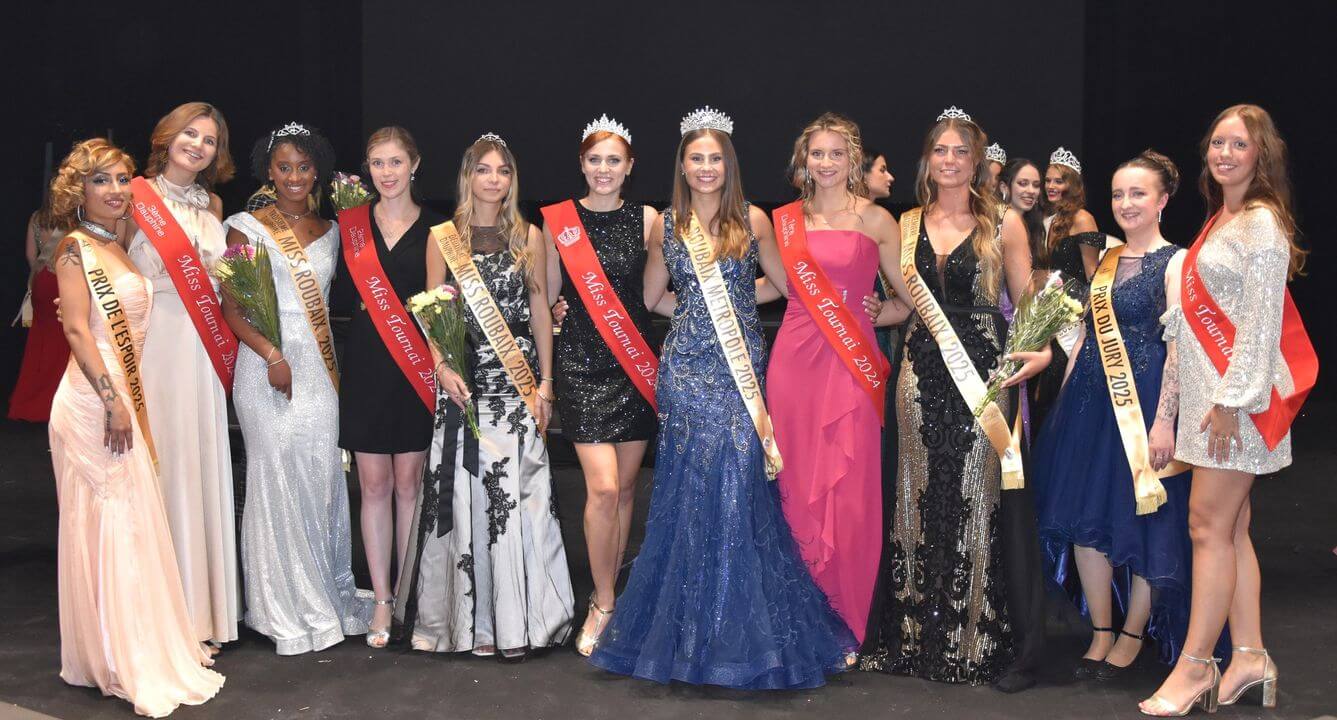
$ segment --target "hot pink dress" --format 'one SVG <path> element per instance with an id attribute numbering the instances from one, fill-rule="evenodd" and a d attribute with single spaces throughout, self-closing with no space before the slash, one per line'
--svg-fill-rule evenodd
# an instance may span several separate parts
<path id="1" fill-rule="evenodd" d="M 767 401 L 784 467 L 778 478 L 784 513 L 812 576 L 859 641 L 863 641 L 883 540 L 881 536 L 881 425 L 873 401 L 839 358 L 805 306 L 795 298 L 789 304 L 772 350 L 767 377 Z M 862 298 L 873 290 L 879 259 L 876 241 L 858 231 L 808 230 L 809 251 L 853 313 L 866 351 L 880 355 L 871 323 L 862 307 Z"/>
<path id="2" fill-rule="evenodd" d="M 217 693 L 225 679 L 203 666 L 212 663 L 196 638 L 188 615 L 159 484 L 138 426 L 129 453 L 114 454 L 104 446 L 104 406 L 75 361 L 71 359 L 54 398 L 48 427 L 59 502 L 58 573 L 62 679 L 73 685 L 90 686 L 132 702 L 137 713 L 154 717 L 166 716 L 180 704 L 199 705 Z M 150 286 L 140 275 L 125 273 L 112 280 L 141 352 L 151 303 Z M 107 370 L 120 396 L 128 398 L 124 375 L 112 350 L 101 314 L 93 307 L 89 324 Z"/>

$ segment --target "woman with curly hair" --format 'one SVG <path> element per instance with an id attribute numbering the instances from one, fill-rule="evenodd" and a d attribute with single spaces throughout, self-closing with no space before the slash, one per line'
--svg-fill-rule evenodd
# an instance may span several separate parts
<path id="1" fill-rule="evenodd" d="M 145 389 L 154 427 L 159 428 L 160 467 L 163 494 L 196 639 L 217 645 L 236 639 L 240 607 L 235 543 L 232 464 L 228 431 L 226 389 L 194 320 L 172 273 L 155 243 L 141 228 L 130 241 L 128 255 L 153 284 L 156 305 L 144 351 Z M 162 205 L 183 230 L 202 269 L 209 272 L 226 247 L 221 220 L 221 201 L 209 190 L 232 177 L 234 167 L 228 149 L 228 128 L 219 110 L 205 103 L 193 102 L 180 105 L 160 120 L 151 137 L 151 151 L 144 173 Z M 216 287 L 204 287 L 203 294 L 217 303 Z"/>
<path id="2" fill-rule="evenodd" d="M 58 573 L 62 679 L 72 685 L 94 687 L 130 701 L 139 714 L 162 718 L 181 704 L 199 705 L 217 693 L 225 679 L 205 666 L 212 664 L 189 619 L 154 466 L 152 433 L 140 383 L 142 350 L 153 300 L 153 282 L 141 275 L 120 244 L 118 229 L 130 206 L 130 183 L 135 164 L 127 154 L 100 138 L 78 143 L 62 164 L 51 187 L 52 216 L 57 227 L 70 233 L 57 244 L 55 263 L 65 335 L 73 352 L 53 401 L 49 432 L 59 503 Z"/>
<path id="3" fill-rule="evenodd" d="M 351 532 L 348 493 L 338 444 L 337 379 L 326 301 L 339 250 L 338 226 L 314 213 L 311 202 L 331 173 L 334 157 L 327 139 L 307 126 L 292 122 L 259 138 L 252 152 L 252 175 L 273 187 L 273 204 L 232 215 L 226 222 L 228 246 L 246 245 L 267 250 L 278 303 L 281 347 L 273 343 L 246 321 L 235 304 L 225 298 L 224 314 L 243 346 L 238 356 L 233 396 L 247 451 L 246 499 L 241 530 L 241 564 L 246 583 L 246 624 L 272 639 L 280 656 L 319 651 L 341 642 L 346 635 L 366 634 L 371 612 L 370 594 L 358 595 L 351 568 Z M 322 341 L 331 364 L 322 355 Z"/>

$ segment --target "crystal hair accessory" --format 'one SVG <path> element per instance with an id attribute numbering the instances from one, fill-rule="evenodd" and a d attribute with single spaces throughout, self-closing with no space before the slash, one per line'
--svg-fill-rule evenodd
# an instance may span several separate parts
<path id="1" fill-rule="evenodd" d="M 605 114 L 601 114 L 599 118 L 589 123 L 585 128 L 582 137 L 582 142 L 597 132 L 608 132 L 617 135 L 623 139 L 629 144 L 632 142 L 630 133 L 624 125 L 614 119 L 610 118 Z"/>
<path id="2" fill-rule="evenodd" d="M 703 129 L 713 129 L 732 135 L 734 124 L 733 120 L 727 115 L 707 105 L 694 111 L 683 118 L 680 124 L 680 134 L 684 136 L 690 132 Z"/>
<path id="3" fill-rule="evenodd" d="M 1060 146 L 1051 155 L 1049 161 L 1049 165 L 1060 165 L 1068 167 L 1081 174 L 1081 165 L 1075 154 Z"/>
<path id="4" fill-rule="evenodd" d="M 276 131 L 272 131 L 267 150 L 271 150 L 276 139 L 284 137 L 297 136 L 309 136 L 311 133 L 309 129 L 299 123 L 291 122 Z"/>
<path id="5" fill-rule="evenodd" d="M 485 141 L 494 143 L 503 147 L 507 147 L 507 144 L 501 136 L 491 132 L 486 132 L 477 139 L 476 142 L 480 142 Z"/>
<path id="6" fill-rule="evenodd" d="M 1007 154 L 1003 147 L 997 143 L 993 143 L 985 149 L 985 156 L 987 160 L 999 163 L 1005 165 L 1007 162 Z"/>
<path id="7" fill-rule="evenodd" d="M 971 116 L 961 109 L 954 105 L 942 111 L 936 119 L 936 123 L 948 119 L 952 119 L 973 122 Z"/>

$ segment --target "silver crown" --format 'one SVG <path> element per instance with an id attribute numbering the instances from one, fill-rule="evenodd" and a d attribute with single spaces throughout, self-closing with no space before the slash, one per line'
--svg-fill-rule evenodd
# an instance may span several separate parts
<path id="1" fill-rule="evenodd" d="M 293 136 L 309 136 L 311 133 L 309 129 L 299 123 L 291 122 L 272 133 L 266 150 L 272 150 L 275 140 L 279 138 Z"/>
<path id="2" fill-rule="evenodd" d="M 987 160 L 999 163 L 1005 165 L 1007 162 L 1007 154 L 1003 147 L 997 143 L 993 143 L 986 148 L 985 152 L 985 156 Z"/>
<path id="3" fill-rule="evenodd" d="M 680 124 L 680 133 L 684 136 L 690 132 L 703 129 L 713 129 L 732 135 L 734 124 L 732 119 L 726 114 L 707 106 L 694 111 L 683 118 Z"/>
<path id="4" fill-rule="evenodd" d="M 947 119 L 953 119 L 973 122 L 971 116 L 961 109 L 953 105 L 940 113 L 935 122 L 940 122 Z"/>
<path id="5" fill-rule="evenodd" d="M 503 147 L 507 147 L 507 144 L 501 136 L 491 132 L 486 132 L 479 137 L 476 142 L 488 141 L 494 143 Z"/>
<path id="6" fill-rule="evenodd" d="M 630 132 L 619 122 L 614 119 L 610 118 L 605 114 L 601 114 L 599 118 L 589 123 L 585 128 L 582 137 L 582 142 L 592 135 L 598 132 L 608 132 L 617 135 L 623 139 L 630 145 L 632 141 Z"/>
<path id="7" fill-rule="evenodd" d="M 1051 155 L 1049 161 L 1049 165 L 1059 165 L 1066 166 L 1081 174 L 1081 165 L 1076 155 L 1060 146 Z"/>

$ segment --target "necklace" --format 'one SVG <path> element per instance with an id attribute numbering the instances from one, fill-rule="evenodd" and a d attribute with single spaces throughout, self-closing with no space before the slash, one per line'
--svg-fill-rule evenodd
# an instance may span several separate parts
<path id="1" fill-rule="evenodd" d="M 275 202 L 274 206 L 277 211 L 294 222 L 300 221 L 303 218 L 311 214 L 311 209 L 299 214 L 295 214 L 284 211 Z"/>
<path id="2" fill-rule="evenodd" d="M 88 220 L 84 220 L 79 223 L 81 227 L 94 235 L 105 240 L 112 241 L 117 240 L 117 235 L 99 224 Z"/>

